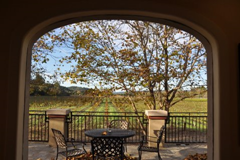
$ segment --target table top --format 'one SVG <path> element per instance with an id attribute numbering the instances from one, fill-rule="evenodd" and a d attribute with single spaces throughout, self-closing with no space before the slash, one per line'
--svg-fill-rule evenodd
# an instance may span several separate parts
<path id="1" fill-rule="evenodd" d="M 122 138 L 126 138 L 134 136 L 136 134 L 135 131 L 131 130 L 121 129 L 111 129 L 111 132 L 108 132 L 108 129 L 95 129 L 91 130 L 85 131 L 85 135 L 90 137 L 97 138 L 115 138 L 113 137 Z M 104 133 L 106 134 L 103 134 Z"/>

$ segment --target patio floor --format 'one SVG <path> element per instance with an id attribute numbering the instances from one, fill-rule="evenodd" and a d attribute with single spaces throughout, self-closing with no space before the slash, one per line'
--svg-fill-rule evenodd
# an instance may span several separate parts
<path id="1" fill-rule="evenodd" d="M 186 156 L 198 153 L 200 154 L 207 153 L 207 144 L 203 143 L 205 144 L 194 144 L 184 145 L 168 144 L 164 144 L 164 147 L 161 147 L 160 152 L 161 156 L 163 160 L 183 160 Z M 29 142 L 28 152 L 28 160 L 51 160 L 55 158 L 56 153 L 56 148 L 51 147 L 47 144 L 49 143 L 39 142 Z M 134 157 L 138 157 L 137 146 L 137 144 L 129 144 L 127 145 L 128 153 L 129 154 Z M 157 153 L 155 153 L 143 152 L 142 159 L 145 160 L 157 160 Z M 85 147 L 87 151 L 90 151 L 90 144 L 88 143 Z M 59 156 L 58 160 L 64 160 L 64 157 L 60 156 Z"/>

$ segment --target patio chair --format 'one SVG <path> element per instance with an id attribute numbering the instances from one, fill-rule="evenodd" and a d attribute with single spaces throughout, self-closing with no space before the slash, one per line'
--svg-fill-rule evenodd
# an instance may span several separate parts
<path id="1" fill-rule="evenodd" d="M 121 129 L 128 129 L 129 124 L 128 121 L 124 120 L 112 120 L 110 123 L 110 128 Z M 127 153 L 127 148 L 126 139 L 124 139 L 124 149 Z"/>
<path id="2" fill-rule="evenodd" d="M 160 155 L 159 148 L 160 143 L 162 140 L 163 135 L 165 128 L 165 126 L 162 126 L 159 132 L 159 135 L 157 137 L 151 136 L 142 136 L 142 141 L 141 139 L 140 144 L 138 148 L 139 158 L 139 160 L 141 160 L 142 153 L 143 151 L 146 152 L 157 152 L 158 154 L 158 156 L 159 160 L 163 160 L 162 159 Z M 152 142 L 150 143 L 156 144 L 156 147 L 152 147 L 148 146 L 148 142 Z"/>
<path id="3" fill-rule="evenodd" d="M 113 158 L 114 160 L 119 159 L 123 160 L 124 156 L 123 145 L 123 139 L 121 138 L 95 138 L 91 140 L 91 152 L 93 156 L 93 160 L 96 158 L 97 159 L 111 159 Z"/>
<path id="4" fill-rule="evenodd" d="M 66 157 L 66 159 L 70 157 L 74 157 L 79 156 L 86 153 L 86 151 L 84 147 L 85 144 L 83 142 L 82 147 L 83 148 L 77 148 L 75 144 L 74 146 L 74 140 L 73 138 L 69 139 L 66 140 L 64 136 L 61 132 L 62 131 L 57 130 L 52 128 L 52 131 L 54 135 L 55 140 L 57 147 L 57 151 L 56 160 L 58 159 L 58 154 L 62 155 L 62 156 Z M 67 142 L 68 141 L 70 141 L 71 142 L 69 146 Z M 60 148 L 62 148 L 62 151 L 59 151 Z"/>
<path id="5" fill-rule="evenodd" d="M 112 128 L 123 129 L 128 129 L 128 122 L 125 120 L 112 120 L 110 123 L 110 127 Z"/>

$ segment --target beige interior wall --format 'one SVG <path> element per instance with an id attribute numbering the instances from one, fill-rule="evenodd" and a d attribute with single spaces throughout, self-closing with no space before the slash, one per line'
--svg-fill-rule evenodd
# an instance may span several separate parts
<path id="1" fill-rule="evenodd" d="M 65 1 L 61 0 L 55 1 L 44 0 L 40 1 L 20 0 L 12 0 L 10 1 L 0 1 L 1 52 L 0 65 L 1 76 L 0 80 L 1 86 L 1 110 L 0 123 L 1 127 L 0 136 L 0 151 L 1 159 L 22 160 L 26 160 L 27 147 L 26 134 L 23 134 L 24 123 L 24 118 L 29 110 L 24 108 L 27 99 L 24 99 L 25 95 L 25 88 L 26 76 L 29 76 L 27 70 L 27 50 L 32 50 L 27 46 L 42 33 L 55 26 L 56 27 L 63 23 L 73 22 L 72 18 L 83 17 L 79 19 L 83 19 L 87 20 L 98 17 L 102 18 L 109 14 L 120 15 L 130 15 L 131 18 L 143 16 L 168 19 L 172 21 L 186 25 L 195 30 L 205 37 L 209 42 L 212 47 L 212 53 L 213 67 L 209 70 L 213 76 L 213 96 L 209 103 L 213 103 L 213 107 L 208 110 L 214 110 L 209 118 L 214 118 L 212 129 L 214 129 L 214 136 L 210 138 L 214 147 L 213 151 L 215 160 L 224 160 L 233 159 L 239 157 L 240 148 L 239 139 L 239 125 L 238 96 L 237 58 L 238 54 L 237 47 L 240 42 L 240 3 L 236 0 L 204 0 L 200 1 L 180 0 L 172 0 L 168 1 L 156 0 L 124 0 L 120 1 L 100 0 L 93 0 L 89 1 L 81 0 L 73 0 Z"/>

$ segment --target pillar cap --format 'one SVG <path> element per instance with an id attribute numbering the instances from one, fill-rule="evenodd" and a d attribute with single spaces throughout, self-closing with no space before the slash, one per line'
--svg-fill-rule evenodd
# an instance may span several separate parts
<path id="1" fill-rule="evenodd" d="M 68 115 L 70 113 L 70 109 L 51 109 L 47 110 L 47 115 Z"/>
<path id="2" fill-rule="evenodd" d="M 167 117 L 168 116 L 168 112 L 164 110 L 145 110 L 145 115 L 147 115 L 149 117 Z"/>

